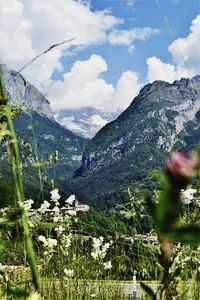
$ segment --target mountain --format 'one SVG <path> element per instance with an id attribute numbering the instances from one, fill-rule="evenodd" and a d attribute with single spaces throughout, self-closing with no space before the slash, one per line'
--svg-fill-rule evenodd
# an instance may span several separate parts
<path id="1" fill-rule="evenodd" d="M 54 115 L 55 119 L 63 126 L 69 129 L 76 134 L 82 137 L 88 138 L 92 138 L 101 128 L 111 121 L 112 121 L 117 118 L 122 111 L 120 110 L 119 110 L 115 112 L 105 112 L 101 109 L 97 109 L 92 107 L 84 107 L 86 108 L 72 109 L 65 109 L 58 112 Z"/>
<path id="2" fill-rule="evenodd" d="M 151 84 L 147 84 L 133 100 L 130 106 L 115 120 L 106 125 L 89 141 L 73 133 L 59 124 L 56 120 L 60 122 L 72 122 L 78 126 L 79 134 L 85 134 L 85 129 L 89 130 L 90 137 L 95 127 L 91 128 L 91 124 L 96 124 L 112 119 L 114 115 L 109 116 L 96 109 L 88 108 L 71 112 L 67 111 L 61 112 L 54 117 L 48 101 L 36 88 L 26 81 L 22 75 L 3 64 L 3 77 L 10 103 L 23 105 L 23 112 L 14 120 L 21 155 L 26 195 L 31 197 L 38 194 L 42 197 L 51 188 L 52 180 L 64 196 L 74 192 L 81 201 L 103 209 L 111 207 L 120 202 L 127 201 L 127 186 L 135 189 L 143 187 L 152 188 L 152 180 L 148 180 L 149 170 L 162 168 L 171 149 L 180 148 L 191 150 L 200 140 L 200 76 L 196 76 L 191 79 L 184 78 L 171 84 L 163 81 L 156 81 Z M 10 174 L 5 152 L 6 141 L 0 149 L 0 177 L 8 178 Z"/>
<path id="3" fill-rule="evenodd" d="M 2 68 L 3 74 L 3 79 L 8 97 L 11 104 L 18 104 L 23 106 L 23 110 L 21 114 L 15 118 L 14 123 L 17 135 L 23 168 L 24 179 L 26 195 L 31 196 L 48 191 L 51 187 L 52 179 L 55 183 L 55 186 L 59 188 L 63 194 L 67 194 L 71 193 L 68 181 L 72 176 L 74 172 L 81 164 L 81 160 L 82 154 L 88 142 L 87 140 L 76 135 L 56 122 L 51 111 L 49 101 L 32 85 L 20 74 L 3 64 Z M 9 177 L 9 168 L 5 153 L 6 142 L 1 146 L 0 173 L 0 177 Z"/>
<path id="4" fill-rule="evenodd" d="M 3 64 L 1 66 L 3 82 L 4 82 L 6 89 L 7 95 L 11 104 L 13 104 L 24 105 L 24 109 L 27 109 L 38 112 L 39 114 L 47 117 L 51 119 L 53 119 L 53 113 L 51 110 L 49 101 L 32 85 L 27 81 L 25 79 L 20 73 L 14 70 L 9 68 L 7 65 Z"/>
<path id="5" fill-rule="evenodd" d="M 112 206 L 117 202 L 123 201 L 126 193 L 127 186 L 133 186 L 136 188 L 141 185 L 141 181 L 147 180 L 148 172 L 153 169 L 157 169 L 163 167 L 168 154 L 172 149 L 179 148 L 191 149 L 194 145 L 200 141 L 200 76 L 196 76 L 191 79 L 182 78 L 180 81 L 177 80 L 172 84 L 162 81 L 156 81 L 151 84 L 147 84 L 134 99 L 129 107 L 114 121 L 102 128 L 88 144 L 82 158 L 82 164 L 75 174 L 74 184 L 76 187 L 76 192 L 79 197 L 83 198 L 85 202 L 89 202 L 103 208 Z"/>

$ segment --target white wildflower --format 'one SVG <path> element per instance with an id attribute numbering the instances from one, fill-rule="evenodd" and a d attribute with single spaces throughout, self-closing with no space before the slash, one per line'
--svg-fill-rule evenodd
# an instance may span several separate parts
<path id="1" fill-rule="evenodd" d="M 71 209 L 67 211 L 68 215 L 72 216 L 76 216 L 77 212 L 76 214 L 76 210 L 73 210 Z"/>
<path id="2" fill-rule="evenodd" d="M 68 269 L 67 270 L 65 267 L 64 272 L 67 277 L 73 277 L 74 275 L 74 270 Z"/>
<path id="3" fill-rule="evenodd" d="M 69 248 L 71 245 L 72 234 L 67 235 L 63 234 L 61 240 L 61 250 L 64 256 L 68 255 L 68 252 Z"/>
<path id="4" fill-rule="evenodd" d="M 96 294 L 92 294 L 90 295 L 91 297 L 92 298 L 96 297 Z"/>
<path id="5" fill-rule="evenodd" d="M 103 251 L 107 251 L 109 249 L 110 245 L 109 243 L 104 243 L 106 244 L 102 245 L 102 249 Z"/>
<path id="6" fill-rule="evenodd" d="M 59 221 L 59 216 L 54 216 L 53 221 L 54 223 L 58 223 Z"/>
<path id="7" fill-rule="evenodd" d="M 56 205 L 55 206 L 53 209 L 53 216 L 54 214 L 53 221 L 55 223 L 62 222 L 63 220 L 63 216 L 62 216 L 60 208 Z"/>
<path id="8" fill-rule="evenodd" d="M 187 256 L 184 260 L 184 262 L 190 261 L 191 259 L 191 257 Z"/>
<path id="9" fill-rule="evenodd" d="M 61 225 L 54 230 L 57 231 L 58 234 L 61 235 L 65 230 L 64 226 L 63 228 L 62 225 Z"/>
<path id="10" fill-rule="evenodd" d="M 58 205 L 60 203 L 58 202 L 61 197 L 59 194 L 59 193 L 58 189 L 55 189 L 50 192 L 51 196 L 51 200 L 56 204 L 54 205 Z"/>
<path id="11" fill-rule="evenodd" d="M 93 240 L 93 251 L 91 252 L 91 256 L 95 259 L 99 259 L 97 258 L 103 259 L 105 257 L 110 246 L 110 244 L 108 243 L 103 244 L 104 239 L 103 237 L 97 238 L 94 237 Z"/>
<path id="12" fill-rule="evenodd" d="M 29 300 L 39 300 L 40 299 L 38 293 L 37 292 L 32 294 L 31 294 L 28 299 Z"/>
<path id="13" fill-rule="evenodd" d="M 38 210 L 39 213 L 45 213 L 46 210 L 50 207 L 50 203 L 49 202 L 45 200 L 41 205 L 39 209 Z"/>
<path id="14" fill-rule="evenodd" d="M 53 210 L 55 213 L 59 213 L 59 211 L 60 211 L 58 206 L 55 206 L 53 209 Z"/>
<path id="15" fill-rule="evenodd" d="M 57 240 L 56 239 L 48 238 L 47 241 L 49 249 L 50 248 L 55 248 L 53 247 L 57 246 Z"/>
<path id="16" fill-rule="evenodd" d="M 41 234 L 38 238 L 38 240 L 42 242 L 44 246 L 45 247 L 49 249 L 49 250 L 53 250 L 53 247 L 54 249 L 57 245 L 57 241 L 56 239 L 48 238 L 47 239 L 43 236 Z"/>
<path id="17" fill-rule="evenodd" d="M 55 161 L 58 161 L 58 151 L 56 149 L 55 154 Z"/>
<path id="18" fill-rule="evenodd" d="M 73 204 L 76 198 L 75 199 L 75 195 L 71 195 L 71 197 L 70 195 L 66 201 L 65 199 L 65 203 L 71 205 Z"/>
<path id="19" fill-rule="evenodd" d="M 96 249 L 100 248 L 100 246 L 101 246 L 103 241 L 103 237 L 98 238 L 100 239 L 94 237 L 93 240 L 93 248 Z"/>
<path id="20" fill-rule="evenodd" d="M 47 246 L 47 241 L 45 237 L 41 235 L 38 237 L 39 242 L 40 241 L 45 245 L 43 246 Z"/>
<path id="21" fill-rule="evenodd" d="M 103 265 L 105 270 L 110 270 L 112 267 L 111 261 L 107 261 L 109 262 L 104 262 Z"/>
<path id="22" fill-rule="evenodd" d="M 188 204 L 194 199 L 194 195 L 197 191 L 196 189 L 190 188 L 182 192 L 182 198 L 185 203 Z"/>
<path id="23" fill-rule="evenodd" d="M 30 200 L 26 200 L 23 204 L 24 209 L 27 211 L 29 211 L 31 209 L 32 205 L 34 202 L 32 199 L 28 199 Z"/>
<path id="24" fill-rule="evenodd" d="M 96 252 L 92 251 L 91 254 L 92 257 L 96 260 L 98 258 L 99 254 L 96 250 Z"/>

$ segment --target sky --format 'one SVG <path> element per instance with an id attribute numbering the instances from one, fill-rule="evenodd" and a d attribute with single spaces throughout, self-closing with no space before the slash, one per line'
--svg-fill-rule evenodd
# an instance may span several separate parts
<path id="1" fill-rule="evenodd" d="M 48 0 L 0 0 L 0 60 L 12 68 L 18 70 L 33 58 L 53 45 L 69 39 L 73 39 L 42 56 L 22 71 L 25 78 L 39 89 L 49 100 L 54 112 L 67 108 L 78 108 L 90 106 L 108 111 L 113 111 L 119 108 L 126 109 L 144 85 L 155 80 L 163 80 L 171 82 L 182 77 L 192 77 L 200 73 L 200 0 Z"/>

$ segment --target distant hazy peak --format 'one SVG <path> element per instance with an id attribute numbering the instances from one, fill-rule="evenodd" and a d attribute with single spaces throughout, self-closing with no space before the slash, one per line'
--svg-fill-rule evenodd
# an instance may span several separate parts
<path id="1" fill-rule="evenodd" d="M 200 75 L 197 75 L 192 78 L 193 79 L 199 81 L 200 81 Z"/>
<path id="2" fill-rule="evenodd" d="M 121 111 L 119 110 L 116 112 L 106 112 L 99 108 L 89 107 L 82 107 L 84 108 L 72 109 L 67 109 L 61 110 L 54 115 L 55 119 L 63 126 L 67 128 L 76 134 L 82 137 L 88 138 L 92 138 L 101 128 L 118 117 Z"/>

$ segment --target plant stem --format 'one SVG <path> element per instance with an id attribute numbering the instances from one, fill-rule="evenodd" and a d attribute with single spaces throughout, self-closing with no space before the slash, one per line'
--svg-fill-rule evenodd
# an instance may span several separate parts
<path id="1" fill-rule="evenodd" d="M 3 99 L 3 103 L 6 103 L 6 110 L 7 123 L 8 129 L 10 133 L 9 137 L 10 139 L 9 150 L 10 154 L 9 157 L 11 166 L 11 170 L 14 181 L 14 186 L 15 188 L 17 201 L 19 206 L 22 206 L 25 199 L 24 194 L 22 176 L 22 167 L 20 163 L 19 155 L 19 151 L 17 143 L 17 140 L 13 123 L 11 115 L 11 111 L 8 105 L 8 99 L 4 87 L 1 74 L 2 73 L 0 69 L 0 81 L 1 95 Z M 24 235 L 25 247 L 33 278 L 33 283 L 36 290 L 40 289 L 39 288 L 39 275 L 37 269 L 34 248 L 33 250 L 33 245 L 32 240 L 29 229 L 27 216 L 24 210 L 23 210 L 21 219 L 23 228 Z"/>

